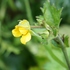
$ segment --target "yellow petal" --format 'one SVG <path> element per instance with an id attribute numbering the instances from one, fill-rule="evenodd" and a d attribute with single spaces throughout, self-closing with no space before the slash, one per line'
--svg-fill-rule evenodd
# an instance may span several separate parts
<path id="1" fill-rule="evenodd" d="M 32 35 L 28 32 L 27 34 L 22 36 L 21 39 L 20 39 L 22 44 L 26 44 L 29 40 L 30 42 L 31 36 Z"/>
<path id="2" fill-rule="evenodd" d="M 22 35 L 19 30 L 17 26 L 14 27 L 16 28 L 12 30 L 12 33 L 14 37 L 20 37 Z"/>
<path id="3" fill-rule="evenodd" d="M 28 21 L 24 19 L 25 20 L 22 20 L 18 23 L 21 24 L 30 23 Z"/>
<path id="4" fill-rule="evenodd" d="M 22 26 L 22 27 L 30 30 L 30 26 L 28 21 L 26 20 L 21 20 L 18 25 L 18 26 Z"/>
<path id="5" fill-rule="evenodd" d="M 24 35 L 28 33 L 29 30 L 26 29 L 22 27 L 19 27 L 19 29 L 20 33 Z"/>

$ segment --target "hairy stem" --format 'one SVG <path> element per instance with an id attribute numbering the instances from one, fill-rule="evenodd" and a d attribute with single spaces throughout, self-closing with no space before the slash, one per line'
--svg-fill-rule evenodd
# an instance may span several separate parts
<path id="1" fill-rule="evenodd" d="M 31 28 L 44 28 L 41 26 L 31 26 Z"/>
<path id="2" fill-rule="evenodd" d="M 69 69 L 70 70 L 70 65 L 67 53 L 65 46 L 66 47 L 59 35 L 58 36 L 57 38 L 56 38 L 61 46 L 62 51 L 64 55 L 67 65 Z"/>

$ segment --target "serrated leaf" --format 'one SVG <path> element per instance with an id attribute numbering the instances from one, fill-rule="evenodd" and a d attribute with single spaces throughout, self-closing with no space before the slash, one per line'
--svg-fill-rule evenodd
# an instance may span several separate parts
<path id="1" fill-rule="evenodd" d="M 38 16 L 35 17 L 38 19 L 36 19 L 40 25 L 42 24 L 44 23 L 42 23 L 44 19 L 42 15 Z"/>
<path id="2" fill-rule="evenodd" d="M 59 26 L 61 19 L 60 19 L 62 8 L 58 10 L 58 9 L 55 8 L 55 6 L 50 4 L 50 2 L 46 1 L 44 4 L 43 8 L 41 8 L 43 14 L 44 20 L 51 28 L 53 32 L 54 36 L 56 36 L 59 28 Z"/>

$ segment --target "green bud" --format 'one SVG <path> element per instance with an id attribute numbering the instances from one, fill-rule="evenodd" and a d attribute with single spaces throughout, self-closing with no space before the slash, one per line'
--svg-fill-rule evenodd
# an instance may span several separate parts
<path id="1" fill-rule="evenodd" d="M 43 39 L 44 37 L 44 39 L 49 37 L 49 31 L 45 30 L 47 31 L 45 31 L 40 34 Z"/>

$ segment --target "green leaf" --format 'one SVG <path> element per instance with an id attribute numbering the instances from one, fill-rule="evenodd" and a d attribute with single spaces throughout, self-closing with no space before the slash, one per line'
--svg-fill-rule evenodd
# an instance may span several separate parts
<path id="1" fill-rule="evenodd" d="M 43 70 L 65 70 L 67 69 L 61 66 L 61 65 L 56 62 L 52 61 L 53 62 L 48 62 L 44 65 Z"/>
<path id="2" fill-rule="evenodd" d="M 43 8 L 41 8 L 43 15 L 44 20 L 46 23 L 47 24 L 50 26 L 53 32 L 54 36 L 56 36 L 58 32 L 59 26 L 61 20 L 60 16 L 61 16 L 62 7 L 61 9 L 56 9 L 55 6 L 50 4 L 50 2 L 46 1 L 43 6 Z"/>
<path id="3" fill-rule="evenodd" d="M 44 19 L 42 15 L 36 16 L 37 19 L 36 19 L 38 22 L 40 26 L 41 24 L 42 26 L 43 22 Z"/>

